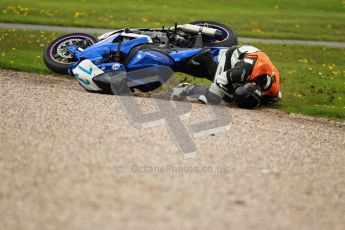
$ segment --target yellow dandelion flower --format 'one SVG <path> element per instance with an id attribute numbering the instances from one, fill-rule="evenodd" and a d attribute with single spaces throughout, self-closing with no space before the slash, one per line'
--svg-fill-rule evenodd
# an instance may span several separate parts
<path id="1" fill-rule="evenodd" d="M 261 29 L 257 28 L 256 29 L 252 29 L 252 32 L 263 34 L 264 33 Z"/>
<path id="2" fill-rule="evenodd" d="M 309 61 L 305 58 L 301 59 L 298 59 L 299 64 L 300 63 L 307 64 L 308 62 Z"/>
<path id="3" fill-rule="evenodd" d="M 76 18 L 81 16 L 81 14 L 78 10 L 76 13 L 75 11 L 74 17 Z"/>
<path id="4" fill-rule="evenodd" d="M 149 21 L 147 17 L 143 17 L 142 16 L 141 21 L 147 23 Z"/>

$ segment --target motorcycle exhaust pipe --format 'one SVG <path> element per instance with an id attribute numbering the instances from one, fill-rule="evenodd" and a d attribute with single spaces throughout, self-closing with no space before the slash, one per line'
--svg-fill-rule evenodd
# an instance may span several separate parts
<path id="1" fill-rule="evenodd" d="M 194 25 L 190 24 L 187 24 L 183 25 L 179 25 L 178 28 L 185 32 L 190 33 L 198 33 L 200 32 L 202 34 L 213 37 L 220 37 L 222 36 L 222 32 L 220 30 L 212 28 L 207 28 L 209 27 Z"/>

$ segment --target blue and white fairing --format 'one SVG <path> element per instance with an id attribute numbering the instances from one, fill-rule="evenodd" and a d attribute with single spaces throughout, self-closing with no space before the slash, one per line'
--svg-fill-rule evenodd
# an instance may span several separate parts
<path id="1" fill-rule="evenodd" d="M 121 44 L 120 51 L 124 56 L 128 56 L 133 48 L 138 46 L 151 44 L 152 40 L 149 36 L 143 35 L 123 33 L 119 33 L 110 36 L 107 38 L 83 50 L 70 45 L 69 50 L 79 60 L 70 69 L 70 70 L 84 88 L 91 91 L 100 91 L 102 90 L 98 85 L 94 83 L 93 78 L 104 73 L 115 72 L 113 71 L 125 72 L 123 71 L 130 72 L 157 66 L 166 66 L 170 68 L 174 71 L 179 71 L 180 64 L 200 52 L 201 48 L 181 49 L 173 50 L 155 48 L 153 45 L 152 48 L 140 49 L 134 54 L 130 60 L 127 60 L 126 65 L 116 62 L 105 62 L 105 58 L 117 52 L 119 43 L 114 43 L 120 36 L 127 38 Z M 221 47 L 214 47 L 216 48 L 211 48 L 215 61 L 219 61 L 219 57 L 228 49 Z"/>
<path id="2" fill-rule="evenodd" d="M 94 45 L 83 50 L 79 49 L 74 46 L 70 46 L 69 50 L 79 61 L 74 64 L 70 69 L 70 70 L 84 88 L 91 91 L 101 91 L 101 89 L 94 83 L 92 79 L 100 74 L 105 73 L 116 71 L 128 71 L 126 67 L 122 64 L 117 62 L 104 62 L 104 57 L 108 56 L 115 53 L 117 51 L 119 43 L 113 43 L 114 40 L 118 38 L 122 34 L 115 34 L 99 42 Z M 127 41 L 122 41 L 120 52 L 127 55 L 133 47 L 146 44 L 152 43 L 152 41 L 149 37 L 145 36 L 137 36 L 137 38 Z"/>

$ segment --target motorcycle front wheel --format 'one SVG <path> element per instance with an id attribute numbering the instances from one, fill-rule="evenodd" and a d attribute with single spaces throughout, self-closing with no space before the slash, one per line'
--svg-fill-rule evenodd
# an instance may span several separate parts
<path id="1" fill-rule="evenodd" d="M 84 49 L 98 42 L 96 38 L 88 34 L 82 33 L 72 33 L 59 37 L 52 42 L 44 52 L 43 58 L 45 64 L 48 68 L 54 72 L 61 74 L 70 74 L 68 70 L 71 65 L 77 61 L 75 57 L 69 52 L 68 47 L 69 46 L 73 45 L 78 47 Z"/>

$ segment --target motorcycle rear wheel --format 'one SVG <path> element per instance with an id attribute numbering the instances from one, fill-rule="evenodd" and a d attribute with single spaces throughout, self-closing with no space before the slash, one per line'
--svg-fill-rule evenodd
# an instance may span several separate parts
<path id="1" fill-rule="evenodd" d="M 204 46 L 211 47 L 230 47 L 238 44 L 238 41 L 237 36 L 229 26 L 217 22 L 211 21 L 197 21 L 188 23 L 189 24 L 195 25 L 204 26 L 220 30 L 222 33 L 222 37 L 219 39 L 215 40 L 204 38 L 207 41 L 204 41 Z"/>

